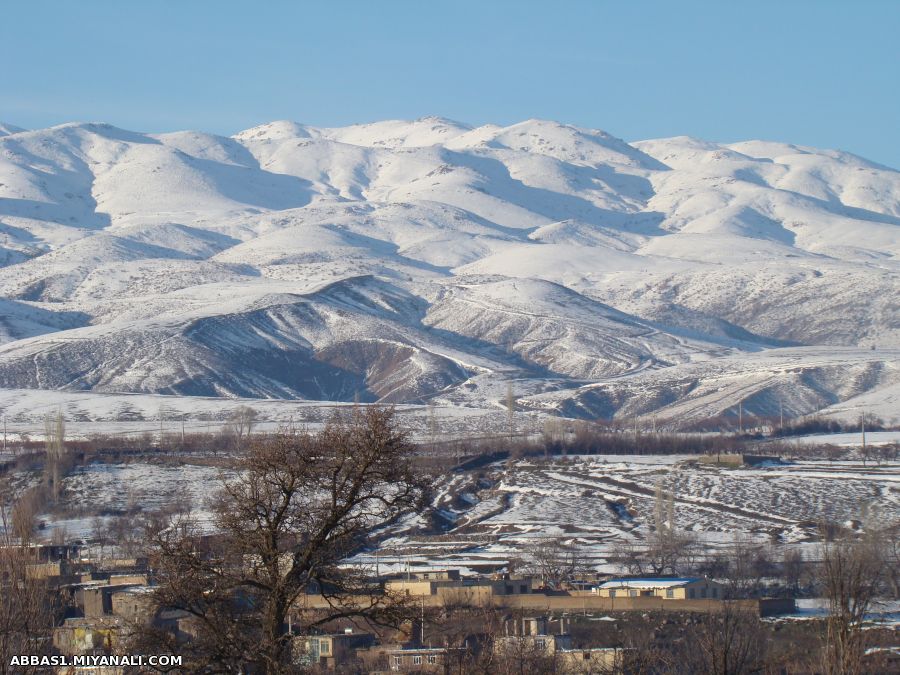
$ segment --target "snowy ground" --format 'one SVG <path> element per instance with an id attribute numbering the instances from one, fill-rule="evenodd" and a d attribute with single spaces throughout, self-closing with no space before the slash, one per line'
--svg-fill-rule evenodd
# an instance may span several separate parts
<path id="1" fill-rule="evenodd" d="M 605 562 L 610 551 L 623 541 L 639 543 L 646 538 L 655 503 L 654 493 L 658 482 L 674 493 L 676 526 L 695 535 L 708 551 L 734 542 L 737 537 L 797 547 L 813 557 L 816 553 L 819 523 L 828 520 L 859 528 L 863 510 L 876 508 L 884 519 L 900 518 L 900 462 L 865 466 L 858 462 L 807 461 L 759 468 L 721 468 L 700 464 L 684 456 L 597 457 L 580 456 L 546 463 L 521 462 L 510 468 L 498 465 L 483 473 L 480 486 L 471 476 L 457 475 L 447 480 L 437 499 L 447 516 L 456 522 L 446 537 L 434 540 L 406 533 L 384 542 L 385 550 L 404 550 L 415 564 L 472 566 L 473 562 L 521 557 L 535 542 L 549 538 L 580 545 L 601 569 L 609 569 Z M 430 556 L 429 545 L 439 551 Z M 453 544 L 454 533 L 461 539 Z"/>
<path id="2" fill-rule="evenodd" d="M 845 447 L 860 447 L 863 442 L 863 436 L 861 432 L 832 434 L 819 434 L 803 436 L 789 437 L 780 440 L 791 443 L 802 445 L 833 445 Z M 865 444 L 874 446 L 900 443 L 900 431 L 866 431 L 865 436 Z"/>
<path id="3" fill-rule="evenodd" d="M 797 607 L 795 612 L 766 619 L 773 622 L 809 619 L 820 619 L 826 617 L 829 612 L 827 598 L 808 598 L 796 600 Z M 881 601 L 875 603 L 867 615 L 870 627 L 900 628 L 900 601 Z"/>
<path id="4" fill-rule="evenodd" d="M 811 557 L 816 554 L 819 523 L 829 521 L 860 529 L 865 509 L 885 520 L 900 518 L 900 461 L 865 465 L 860 461 L 801 461 L 758 467 L 725 468 L 701 463 L 693 455 L 667 456 L 574 456 L 498 463 L 479 470 L 449 474 L 436 481 L 433 504 L 448 525 L 444 532 L 428 530 L 425 518 L 413 515 L 388 529 L 379 554 L 381 566 L 454 566 L 473 569 L 524 557 L 535 544 L 548 538 L 578 545 L 599 569 L 610 569 L 606 559 L 621 541 L 639 544 L 647 538 L 654 510 L 657 485 L 673 494 L 676 527 L 695 536 L 708 552 L 741 538 L 799 548 Z M 208 520 L 208 500 L 219 485 L 220 469 L 195 463 L 180 464 L 142 460 L 113 464 L 95 463 L 78 468 L 64 480 L 65 508 L 55 514 L 42 514 L 48 536 L 53 527 L 65 527 L 69 537 L 90 537 L 94 517 L 170 507 L 188 508 L 203 520 Z M 358 560 L 371 563 L 375 557 L 365 555 Z M 19 476 L 19 485 L 26 484 L 27 476 Z"/>
<path id="5" fill-rule="evenodd" d="M 64 528 L 67 538 L 87 540 L 93 538 L 97 516 L 105 520 L 123 513 L 135 513 L 176 508 L 181 511 L 190 512 L 201 524 L 209 521 L 208 501 L 221 484 L 222 471 L 214 467 L 187 464 L 173 465 L 142 462 L 116 464 L 97 463 L 78 468 L 63 481 L 65 513 L 60 515 L 42 514 L 38 518 L 46 523 L 45 534 L 51 537 L 53 529 Z"/>
<path id="6" fill-rule="evenodd" d="M 274 399 L 254 399 L 138 394 L 102 394 L 87 392 L 0 389 L 0 407 L 8 440 L 14 442 L 26 436 L 33 440 L 42 440 L 45 432 L 45 417 L 64 416 L 67 439 L 84 439 L 98 434 L 116 437 L 135 437 L 147 434 L 158 441 L 160 433 L 167 436 L 195 433 L 217 433 L 236 408 L 251 407 L 258 415 L 255 431 L 271 431 L 283 425 L 305 426 L 313 430 L 337 414 L 352 410 L 352 403 Z M 436 440 L 506 433 L 508 429 L 508 414 L 499 404 L 492 407 L 466 407 L 447 405 L 396 405 L 395 409 L 404 427 L 420 440 L 429 440 L 433 429 Z M 539 431 L 545 416 L 537 412 L 517 412 L 516 431 Z"/>

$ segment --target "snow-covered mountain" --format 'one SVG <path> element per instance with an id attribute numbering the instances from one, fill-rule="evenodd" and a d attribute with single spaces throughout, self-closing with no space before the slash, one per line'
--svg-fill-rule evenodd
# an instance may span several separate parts
<path id="1" fill-rule="evenodd" d="M 730 413 L 739 401 L 761 415 L 783 405 L 790 415 L 852 407 L 857 399 L 891 418 L 900 372 L 900 173 L 848 153 L 757 141 L 723 145 L 686 137 L 627 143 L 604 132 L 539 120 L 474 128 L 438 117 L 325 129 L 278 121 L 225 137 L 197 132 L 142 134 L 102 124 L 71 124 L 31 131 L 0 123 L 0 385 L 6 388 L 158 393 L 211 396 L 497 405 L 511 380 L 522 407 L 580 416 L 653 415 L 684 417 Z"/>

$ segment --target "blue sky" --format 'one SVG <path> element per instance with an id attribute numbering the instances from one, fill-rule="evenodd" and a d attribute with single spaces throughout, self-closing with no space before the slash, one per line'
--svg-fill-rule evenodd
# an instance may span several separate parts
<path id="1" fill-rule="evenodd" d="M 179 2 L 6 0 L 0 10 L 0 120 L 32 128 L 76 120 L 105 121 L 142 132 L 192 128 L 227 134 L 277 118 L 324 126 L 435 114 L 475 124 L 506 124 L 537 116 L 604 130 L 629 140 L 688 134 L 722 142 L 760 138 L 848 150 L 900 169 L 900 0 L 831 2 L 827 0 L 725 1 L 512 2 L 480 0 L 329 2 Z"/>

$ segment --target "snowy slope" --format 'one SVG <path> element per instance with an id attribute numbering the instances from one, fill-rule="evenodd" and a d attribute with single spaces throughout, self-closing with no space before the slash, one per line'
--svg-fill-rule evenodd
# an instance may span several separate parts
<path id="1" fill-rule="evenodd" d="M 887 420 L 900 419 L 900 409 L 876 405 L 879 400 L 887 401 L 900 384 L 900 350 L 885 350 L 879 353 L 851 348 L 827 348 L 806 347 L 770 349 L 758 352 L 732 355 L 706 361 L 677 365 L 661 371 L 642 371 L 625 378 L 521 398 L 520 406 L 557 409 L 569 416 L 591 417 L 634 416 L 652 416 L 666 423 L 677 423 L 679 419 L 735 415 L 741 405 L 744 415 L 758 417 L 796 416 L 818 410 L 833 415 L 832 406 L 855 409 L 857 417 L 862 408 L 856 398 L 866 396 L 869 400 L 868 410 L 877 410 Z"/>
<path id="2" fill-rule="evenodd" d="M 858 403 L 894 416 L 900 343 L 900 173 L 848 153 L 760 141 L 724 145 L 686 137 L 628 143 L 607 133 L 543 120 L 477 127 L 432 117 L 326 129 L 280 120 L 226 137 L 192 131 L 147 135 L 97 123 L 75 123 L 31 131 L 0 123 L 0 385 L 6 388 L 319 400 L 439 401 L 448 405 L 498 406 L 511 379 L 524 406 L 556 414 L 692 417 L 726 413 L 741 402 L 762 412 L 785 404 L 791 413 L 851 414 Z M 789 372 L 795 375 L 775 386 L 772 373 Z"/>

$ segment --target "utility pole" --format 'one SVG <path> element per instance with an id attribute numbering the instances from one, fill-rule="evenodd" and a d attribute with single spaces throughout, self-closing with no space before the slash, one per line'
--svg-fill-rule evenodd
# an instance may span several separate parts
<path id="1" fill-rule="evenodd" d="M 742 410 L 742 401 L 740 401 L 739 404 L 739 434 L 743 434 Z"/>

